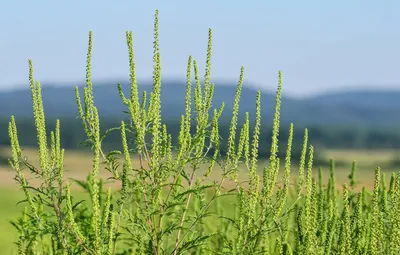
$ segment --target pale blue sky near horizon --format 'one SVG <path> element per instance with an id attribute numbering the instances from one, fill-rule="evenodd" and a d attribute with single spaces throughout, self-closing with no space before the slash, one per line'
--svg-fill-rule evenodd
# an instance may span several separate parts
<path id="1" fill-rule="evenodd" d="M 245 68 L 245 81 L 259 89 L 272 91 L 276 90 L 278 69 L 283 72 L 285 94 L 295 96 L 309 95 L 331 91 L 361 89 L 400 89 L 400 1 L 349 0 L 325 1 L 318 0 L 288 1 L 212 1 L 208 0 L 198 1 L 92 1 L 26 1 L 1 1 L 0 6 L 1 37 L 0 42 L 0 90 L 11 89 L 27 84 L 28 74 L 28 57 L 33 60 L 36 79 L 44 83 L 49 82 L 78 84 L 84 82 L 88 32 L 93 30 L 93 80 L 126 80 L 129 76 L 129 71 L 125 33 L 127 29 L 133 31 L 138 80 L 150 80 L 152 71 L 152 50 L 154 13 L 157 8 L 160 12 L 160 43 L 163 79 L 185 79 L 188 56 L 192 55 L 199 63 L 202 76 L 204 72 L 208 27 L 213 29 L 212 79 L 237 82 L 242 64 Z"/>

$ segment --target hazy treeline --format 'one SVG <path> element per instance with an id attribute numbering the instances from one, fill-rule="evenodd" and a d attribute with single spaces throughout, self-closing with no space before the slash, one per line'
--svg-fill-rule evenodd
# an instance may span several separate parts
<path id="1" fill-rule="evenodd" d="M 350 127 L 338 126 L 334 127 L 330 126 L 307 126 L 309 133 L 309 140 L 317 149 L 328 148 L 367 149 L 384 149 L 382 148 L 395 149 L 400 148 L 400 130 L 396 128 L 382 128 Z M 80 143 L 85 141 L 86 137 L 80 120 L 73 118 L 65 118 L 60 120 L 61 124 L 61 144 L 63 148 L 70 149 L 83 149 L 86 147 Z M 23 146 L 31 146 L 37 144 L 36 131 L 33 119 L 27 119 L 17 118 L 16 121 L 21 144 Z M 270 125 L 266 122 L 261 129 L 260 144 L 265 145 L 260 147 L 260 157 L 268 156 L 271 133 Z M 110 133 L 107 139 L 103 141 L 103 146 L 107 149 L 118 149 L 121 145 L 120 134 L 117 130 Z M 301 148 L 304 132 L 304 126 L 295 125 L 294 144 L 299 148 L 293 148 L 293 159 L 297 158 Z M 8 128 L 8 119 L 0 118 L 0 145 L 9 145 Z M 102 132 L 110 128 L 120 126 L 120 120 L 102 118 L 101 125 Z M 284 153 L 285 141 L 287 139 L 289 124 L 282 124 L 280 129 L 281 153 Z M 168 132 L 176 139 L 180 127 L 180 123 L 173 121 L 167 121 Z M 224 142 L 228 136 L 229 123 L 220 123 L 220 134 Z M 55 129 L 55 119 L 47 119 L 47 132 Z M 172 144 L 176 145 L 178 141 L 174 140 Z"/>

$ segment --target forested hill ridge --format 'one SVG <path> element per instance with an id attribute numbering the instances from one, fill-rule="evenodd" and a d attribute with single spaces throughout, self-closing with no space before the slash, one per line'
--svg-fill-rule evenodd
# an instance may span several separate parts
<path id="1" fill-rule="evenodd" d="M 332 93 L 299 99 L 295 98 L 283 97 L 282 104 L 281 119 L 283 123 L 292 122 L 303 125 L 332 125 L 336 126 L 349 125 L 380 126 L 391 126 L 400 124 L 400 90 L 386 91 L 360 91 Z M 43 83 L 42 90 L 46 117 L 77 117 L 77 110 L 75 98 L 74 84 L 59 86 Z M 108 82 L 94 82 L 95 104 L 103 117 L 122 117 L 126 108 L 122 103 L 117 88 L 118 81 L 110 81 Z M 20 89 L 12 91 L 0 92 L 0 118 L 6 118 L 12 115 L 19 117 L 32 117 L 31 94 L 27 84 L 25 89 Z M 169 80 L 162 83 L 162 111 L 164 119 L 173 120 L 179 120 L 179 116 L 184 113 L 185 87 L 185 82 Z M 229 120 L 236 88 L 235 82 L 216 83 L 213 104 L 217 109 L 222 102 L 226 102 L 222 121 Z M 256 90 L 244 85 L 240 101 L 240 115 L 247 111 L 252 115 L 255 111 L 255 102 Z M 275 102 L 275 93 L 263 92 L 261 97 L 262 105 L 262 116 L 265 121 L 271 121 Z M 148 83 L 139 83 L 140 94 L 145 90 L 150 93 L 152 84 Z M 124 91 L 129 97 L 129 81 L 121 82 Z M 80 89 L 83 98 L 83 84 L 81 84 Z"/>

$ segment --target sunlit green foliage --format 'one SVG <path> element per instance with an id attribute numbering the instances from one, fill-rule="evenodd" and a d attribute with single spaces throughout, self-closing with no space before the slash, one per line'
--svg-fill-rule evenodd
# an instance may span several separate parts
<path id="1" fill-rule="evenodd" d="M 24 156 L 19 144 L 15 118 L 11 117 L 9 128 L 12 156 L 9 163 L 15 170 L 17 180 L 26 197 L 26 207 L 20 219 L 12 223 L 18 229 L 20 237 L 16 242 L 19 254 L 254 254 L 398 254 L 400 247 L 400 175 L 393 174 L 388 188 L 380 168 L 376 168 L 375 185 L 371 194 L 366 188 L 356 192 L 355 163 L 349 177 L 349 184 L 340 189 L 336 186 L 334 161 L 331 162 L 331 174 L 327 184 L 323 183 L 321 169 L 317 181 L 313 173 L 314 147 L 308 144 L 308 130 L 304 132 L 303 147 L 297 180 L 291 177 L 291 156 L 294 125 L 290 124 L 285 159 L 278 158 L 282 73 L 279 72 L 269 160 L 261 174 L 257 170 L 258 166 L 259 146 L 268 146 L 260 143 L 261 111 L 262 98 L 259 92 L 255 99 L 256 113 L 245 113 L 243 125 L 238 127 L 240 98 L 245 69 L 241 67 L 233 108 L 226 155 L 221 157 L 219 120 L 225 105 L 213 106 L 214 84 L 211 83 L 212 31 L 209 30 L 205 73 L 202 85 L 197 62 L 190 56 L 188 60 L 187 71 L 186 105 L 181 121 L 178 147 L 172 147 L 172 138 L 161 118 L 161 64 L 158 34 L 158 10 L 154 24 L 153 87 L 152 92 L 139 95 L 136 77 L 132 31 L 126 33 L 130 70 L 131 93 L 127 98 L 118 84 L 121 100 L 126 105 L 130 120 L 122 121 L 120 126 L 101 133 L 99 116 L 95 101 L 91 75 L 92 33 L 89 34 L 86 75 L 86 85 L 82 98 L 76 87 L 76 100 L 80 118 L 93 154 L 93 166 L 85 181 L 75 181 L 89 193 L 90 201 L 75 201 L 71 184 L 63 178 L 64 164 L 64 151 L 60 146 L 60 121 L 56 122 L 56 130 L 51 132 L 48 140 L 40 83 L 33 78 L 33 62 L 29 60 L 29 77 L 40 160 L 38 168 L 31 165 Z M 110 132 L 120 132 L 122 150 L 103 151 L 102 143 Z M 100 164 L 105 164 L 113 177 L 109 180 L 119 184 L 121 188 L 104 190 L 104 182 L 99 173 Z M 33 187 L 23 173 L 26 169 L 42 182 Z M 217 164 L 220 168 L 220 179 L 210 178 Z M 131 162 L 132 157 L 138 157 L 141 166 L 135 168 Z M 283 179 L 279 181 L 278 174 L 282 164 L 284 170 Z M 249 180 L 245 181 L 237 176 L 246 171 Z M 232 189 L 227 189 L 226 182 L 233 183 Z"/>

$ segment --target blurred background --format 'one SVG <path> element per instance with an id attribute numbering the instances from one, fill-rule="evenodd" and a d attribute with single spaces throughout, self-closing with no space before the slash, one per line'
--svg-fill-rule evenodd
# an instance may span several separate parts
<path id="1" fill-rule="evenodd" d="M 260 157 L 268 156 L 279 69 L 283 72 L 283 96 L 281 118 L 281 146 L 280 153 L 284 153 L 290 123 L 294 123 L 295 131 L 293 161 L 298 161 L 304 130 L 308 127 L 310 143 L 316 147 L 315 166 L 328 170 L 329 159 L 335 159 L 340 182 L 345 182 L 353 160 L 357 160 L 361 181 L 366 185 L 372 185 L 374 168 L 379 165 L 387 172 L 398 171 L 400 164 L 400 75 L 400 32 L 400 2 L 392 0 L 381 2 L 371 0 L 337 1 L 332 2 L 311 0 L 299 1 L 184 1 L 75 1 L 61 2 L 5 1 L 0 4 L 0 21 L 3 25 L 0 43 L 0 187 L 0 228 L 7 230 L 0 234 L 0 246 L 11 249 L 15 231 L 7 221 L 18 216 L 21 208 L 14 205 L 23 196 L 18 191 L 6 158 L 10 157 L 8 125 L 11 115 L 15 115 L 19 134 L 20 143 L 29 159 L 37 162 L 36 138 L 28 80 L 28 59 L 33 59 L 35 79 L 41 82 L 48 130 L 54 130 L 56 118 L 61 120 L 61 146 L 67 150 L 66 161 L 67 177 L 84 178 L 91 167 L 91 158 L 86 147 L 80 144 L 86 138 L 77 111 L 74 88 L 79 85 L 81 93 L 85 84 L 85 66 L 89 31 L 93 31 L 93 72 L 95 103 L 100 113 L 102 131 L 119 125 L 121 120 L 127 120 L 126 109 L 118 95 L 117 84 L 121 83 L 125 93 L 129 93 L 129 67 L 125 31 L 133 31 L 136 67 L 140 91 L 150 91 L 152 84 L 152 50 L 154 15 L 157 8 L 160 12 L 160 42 L 162 69 L 162 114 L 170 133 L 177 137 L 180 115 L 184 113 L 185 80 L 187 60 L 190 55 L 198 62 L 202 77 L 204 74 L 208 29 L 213 28 L 212 82 L 216 84 L 213 105 L 216 109 L 225 101 L 225 111 L 221 118 L 221 135 L 226 139 L 234 95 L 241 66 L 245 66 L 245 80 L 240 105 L 239 121 L 243 123 L 245 111 L 253 121 L 255 110 L 255 98 L 257 90 L 262 90 L 262 124 Z M 119 149 L 120 137 L 117 131 L 103 142 L 104 149 Z"/>

